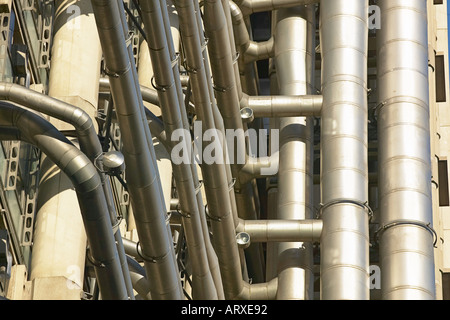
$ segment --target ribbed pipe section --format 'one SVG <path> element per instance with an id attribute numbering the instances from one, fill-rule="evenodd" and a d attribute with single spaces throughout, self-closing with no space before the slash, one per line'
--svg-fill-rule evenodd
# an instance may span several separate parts
<path id="1" fill-rule="evenodd" d="M 429 119 L 427 12 L 427 0 L 383 0 L 378 2 L 381 8 L 382 28 L 377 32 L 378 44 L 378 76 L 380 105 L 378 115 L 379 153 L 379 210 L 381 214 L 380 231 L 381 287 L 383 299 L 407 300 L 414 299 L 435 299 L 435 289 L 432 222 L 431 171 Z"/>
<path id="2" fill-rule="evenodd" d="M 311 120 L 305 117 L 289 117 L 279 119 L 280 133 L 278 184 L 278 198 L 277 219 L 306 219 L 311 217 L 311 203 L 310 199 L 312 183 L 306 181 L 312 177 L 307 167 L 307 157 L 312 154 L 307 150 L 312 146 L 311 135 Z M 314 58 L 314 20 L 315 8 L 311 6 L 307 7 L 303 6 L 289 9 L 281 9 L 276 12 L 275 49 L 275 61 L 280 89 L 280 93 L 284 95 L 305 95 L 311 91 L 312 83 L 312 69 Z M 312 299 L 313 293 L 312 248 L 310 244 L 299 242 L 287 242 L 278 244 L 278 283 L 279 287 L 277 299 Z"/>
<path id="3" fill-rule="evenodd" d="M 367 119 L 367 90 L 368 0 L 322 0 L 320 9 L 321 19 L 320 27 L 322 64 L 322 87 L 323 101 L 321 125 L 321 190 L 323 230 L 321 240 L 321 299 L 327 300 L 360 299 L 369 299 L 369 244 L 368 213 L 364 204 L 368 201 Z"/>

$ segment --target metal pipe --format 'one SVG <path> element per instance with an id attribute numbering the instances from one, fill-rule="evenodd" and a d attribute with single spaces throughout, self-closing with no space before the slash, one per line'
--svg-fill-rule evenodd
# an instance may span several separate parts
<path id="1" fill-rule="evenodd" d="M 113 202 L 111 188 L 108 180 L 102 171 L 102 166 L 101 162 L 102 156 L 102 148 L 97 136 L 94 124 L 89 115 L 81 109 L 64 102 L 15 84 L 7 83 L 0 83 L 0 99 L 14 102 L 73 125 L 76 131 L 81 151 L 85 153 L 98 170 L 106 196 L 111 219 L 111 223 L 113 226 L 117 224 L 117 216 Z M 119 240 L 117 244 L 122 263 L 122 267 L 125 267 L 124 276 L 126 283 L 131 283 L 124 262 L 123 249 Z M 120 232 L 117 228 L 115 231 L 115 236 L 120 237 Z M 130 298 L 133 298 L 133 294 L 129 291 Z"/>
<path id="2" fill-rule="evenodd" d="M 103 299 L 128 299 L 128 296 L 112 228 L 109 212 L 100 177 L 95 167 L 89 159 L 63 136 L 57 129 L 41 117 L 30 111 L 14 106 L 10 103 L 0 102 L 0 125 L 3 129 L 0 136 L 2 140 L 23 140 L 32 144 L 41 149 L 69 178 L 75 187 L 89 244 L 89 254 L 92 260 Z"/>
<path id="3" fill-rule="evenodd" d="M 204 238 L 208 262 L 216 289 L 218 299 L 223 300 L 224 298 L 223 286 L 221 277 L 218 259 L 211 242 L 209 229 L 206 217 L 206 211 L 202 193 L 202 185 L 199 179 L 198 168 L 192 154 L 191 169 L 194 186 L 196 191 L 198 208 L 200 212 L 200 219 L 202 226 L 203 238 Z M 169 0 L 167 1 L 168 6 L 161 6 L 163 17 L 166 27 L 166 34 L 169 52 L 172 61 L 177 60 L 177 55 L 180 51 L 181 40 L 180 42 L 179 19 L 173 1 Z M 190 86 L 189 76 L 180 75 L 178 69 L 174 67 L 173 70 L 179 102 L 181 116 L 183 121 L 184 129 L 189 131 L 190 127 L 187 114 L 187 110 L 183 107 L 185 98 L 181 86 L 185 87 Z M 169 25 L 167 21 L 171 21 L 170 25 L 176 25 L 175 31 L 171 30 L 172 36 L 174 39 L 172 42 L 168 28 Z M 173 36 L 174 31 L 176 33 L 176 37 Z M 193 105 L 189 106 L 194 109 Z"/>
<path id="4" fill-rule="evenodd" d="M 319 242 L 322 231 L 322 221 L 317 219 L 293 220 L 285 220 L 269 219 L 267 220 L 241 220 L 236 230 L 237 233 L 244 232 L 250 236 L 250 242 Z"/>
<path id="5" fill-rule="evenodd" d="M 236 178 L 236 182 L 234 186 L 236 203 L 238 214 L 241 218 L 248 219 L 257 219 L 258 217 L 254 203 L 255 200 L 254 193 L 251 186 L 251 182 L 241 183 L 239 177 L 239 172 L 244 164 L 247 157 L 247 148 L 245 140 L 245 134 L 248 128 L 243 122 L 241 117 L 239 95 L 238 88 L 241 84 L 236 82 L 236 78 L 234 72 L 234 63 L 229 39 L 228 30 L 224 9 L 220 0 L 209 0 L 204 3 L 204 19 L 205 31 L 208 38 L 208 50 L 215 91 L 215 95 L 220 113 L 222 117 L 225 130 L 233 132 L 236 137 L 231 144 L 227 136 L 227 143 L 230 143 L 228 151 L 232 175 Z M 264 266 L 261 253 L 262 248 L 257 245 L 251 245 L 245 251 L 248 270 L 249 274 L 255 283 L 264 281 Z"/>
<path id="6" fill-rule="evenodd" d="M 298 117 L 302 116 L 307 117 L 311 116 L 320 117 L 322 108 L 323 99 L 321 95 L 310 95 L 288 96 L 249 96 L 241 101 L 241 108 L 247 107 L 251 109 L 255 118 L 260 117 L 266 117 L 270 118 L 275 117 Z"/>
<path id="7" fill-rule="evenodd" d="M 313 6 L 303 7 L 277 10 L 274 17 L 276 24 L 274 33 L 275 43 L 275 62 L 280 93 L 284 95 L 299 95 L 309 93 L 311 85 L 311 68 L 313 59 L 314 41 L 314 17 L 315 11 Z M 310 122 L 306 117 L 279 118 L 279 127 L 280 131 L 279 142 L 278 200 L 277 219 L 306 219 L 311 217 L 309 198 L 310 190 L 307 189 L 307 176 L 312 173 L 307 171 L 307 148 L 311 145 Z M 312 299 L 312 248 L 310 244 L 298 242 L 278 243 L 278 278 L 279 284 L 278 299 Z"/>
<path id="8" fill-rule="evenodd" d="M 368 6 L 368 0 L 320 0 L 320 28 L 322 63 L 322 93 L 323 97 L 321 139 L 321 185 L 323 230 L 321 240 L 321 298 L 325 300 L 358 299 L 369 299 L 369 245 L 368 212 L 366 205 L 368 197 L 367 122 L 367 94 Z"/>
<path id="9" fill-rule="evenodd" d="M 183 294 L 179 278 L 178 267 L 176 263 L 170 229 L 167 223 L 167 214 L 162 195 L 160 179 L 156 167 L 153 147 L 149 130 L 146 122 L 140 89 L 136 84 L 136 77 L 134 63 L 131 63 L 129 51 L 126 44 L 126 36 L 119 6 L 116 1 L 107 1 L 93 0 L 92 3 L 98 31 L 104 54 L 105 64 L 110 80 L 111 90 L 115 104 L 123 141 L 123 152 L 127 166 L 126 173 L 128 186 L 139 238 L 145 260 L 145 266 L 151 288 L 151 295 L 153 299 L 181 299 Z"/>
<path id="10" fill-rule="evenodd" d="M 113 201 L 111 187 L 109 182 L 102 170 L 102 148 L 96 132 L 96 129 L 90 116 L 81 109 L 67 103 L 29 89 L 19 85 L 8 83 L 0 83 L 0 100 L 4 100 L 11 101 L 54 118 L 70 124 L 74 126 L 81 151 L 85 154 L 96 167 L 99 173 L 110 213 L 112 227 L 118 224 L 117 215 Z M 124 269 L 124 279 L 127 284 L 131 284 L 125 264 L 123 245 L 120 240 L 120 230 L 116 229 L 115 235 L 122 266 Z M 133 293 L 129 291 L 129 296 L 133 300 Z"/>
<path id="11" fill-rule="evenodd" d="M 227 177 L 226 169 L 222 163 L 202 163 L 202 169 L 206 196 L 208 200 L 208 213 L 211 218 L 214 245 L 219 261 L 225 295 L 226 299 L 238 296 L 243 287 L 239 253 L 235 239 L 233 214 L 230 196 L 230 188 Z M 203 134 L 209 129 L 216 129 L 215 119 L 211 105 L 211 98 L 208 88 L 210 79 L 206 76 L 205 67 L 200 38 L 199 26 L 196 17 L 194 5 L 191 1 L 183 0 L 174 1 L 180 20 L 180 30 L 186 52 L 186 58 L 192 86 L 193 96 L 198 118 L 202 121 Z M 208 145 L 203 143 L 203 149 Z"/>
<path id="12" fill-rule="evenodd" d="M 229 7 L 231 14 L 235 44 L 241 56 L 241 61 L 245 64 L 260 60 L 268 59 L 268 58 L 273 56 L 274 52 L 274 42 L 273 37 L 266 41 L 257 42 L 250 39 L 250 35 L 245 22 L 245 17 L 238 5 L 234 1 L 229 0 Z"/>
<path id="13" fill-rule="evenodd" d="M 256 12 L 270 11 L 283 8 L 296 7 L 294 6 L 307 5 L 314 4 L 319 2 L 319 0 L 235 0 L 236 4 L 241 7 L 245 15 L 249 15 Z"/>
<path id="14" fill-rule="evenodd" d="M 396 0 L 384 1 L 379 1 L 383 25 L 377 33 L 378 43 L 378 75 L 380 108 L 378 114 L 379 150 L 378 156 L 379 166 L 379 209 L 381 216 L 379 237 L 382 278 L 381 288 L 383 299 L 435 299 L 435 293 L 432 220 L 430 134 L 429 113 L 427 9 L 427 0 L 417 0 L 405 2 Z"/>
<path id="15" fill-rule="evenodd" d="M 153 68 L 156 87 L 161 88 L 158 92 L 164 125 L 167 133 L 171 138 L 171 144 L 183 144 L 183 150 L 189 150 L 191 145 L 190 133 L 185 131 L 181 115 L 179 102 L 174 75 L 172 62 L 168 47 L 168 42 L 166 37 L 164 23 L 159 1 L 142 2 L 141 9 L 145 28 L 148 32 L 148 44 Z M 199 209 L 197 205 L 196 191 L 193 181 L 190 157 L 179 162 L 172 159 L 173 172 L 180 200 L 180 208 L 183 218 L 183 224 L 189 253 L 192 258 L 192 286 L 194 299 L 217 299 L 217 294 L 209 267 L 203 235 Z M 174 141 L 173 138 L 176 133 L 181 134 L 181 141 Z M 165 2 L 160 5 L 165 6 Z"/>

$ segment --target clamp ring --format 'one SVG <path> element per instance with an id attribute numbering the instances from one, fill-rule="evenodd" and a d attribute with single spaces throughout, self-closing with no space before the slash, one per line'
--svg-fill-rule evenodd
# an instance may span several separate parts
<path id="1" fill-rule="evenodd" d="M 432 234 L 434 239 L 433 243 L 433 247 L 437 249 L 436 243 L 437 245 L 438 237 L 436 231 L 431 227 L 431 223 L 425 223 L 416 221 L 404 220 L 398 220 L 389 223 L 379 228 L 375 233 L 375 238 L 378 243 L 379 236 L 381 233 L 390 228 L 395 226 L 402 225 L 412 225 L 424 228 Z"/>

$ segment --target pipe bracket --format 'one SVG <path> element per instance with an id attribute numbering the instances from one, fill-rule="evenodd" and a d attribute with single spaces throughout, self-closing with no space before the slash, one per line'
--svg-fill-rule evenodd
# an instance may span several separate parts
<path id="1" fill-rule="evenodd" d="M 179 214 L 184 218 L 188 219 L 191 218 L 191 214 L 187 212 L 182 211 L 179 207 L 180 206 L 177 206 L 176 211 Z"/>
<path id="2" fill-rule="evenodd" d="M 167 255 L 168 257 L 169 252 L 157 257 L 146 256 L 139 250 L 140 246 L 140 242 L 138 241 L 136 244 L 136 251 L 137 253 L 143 261 L 153 263 L 158 263 L 156 262 L 163 260 Z"/>
<path id="3" fill-rule="evenodd" d="M 362 202 L 357 200 L 351 199 L 336 199 L 334 200 L 329 202 L 325 204 L 320 203 L 320 208 L 319 206 L 317 217 L 321 218 L 323 210 L 334 205 L 346 203 L 349 204 L 353 204 L 362 207 L 367 213 L 369 217 L 369 222 L 372 220 L 373 216 L 373 211 L 369 205 L 368 206 L 368 201 Z"/>
<path id="4" fill-rule="evenodd" d="M 106 266 L 103 262 L 95 260 L 91 255 L 90 253 L 90 249 L 88 248 L 86 253 L 86 257 L 89 262 L 96 267 L 101 268 L 105 268 Z"/>
<path id="5" fill-rule="evenodd" d="M 221 222 L 221 218 L 217 217 L 212 217 L 214 216 L 209 215 L 207 205 L 206 203 L 205 208 L 205 214 L 209 219 L 214 221 Z"/>
<path id="6" fill-rule="evenodd" d="M 195 187 L 195 194 L 197 195 L 201 190 L 203 184 L 203 180 L 199 180 L 199 184 Z"/>
<path id="7" fill-rule="evenodd" d="M 417 221 L 407 220 L 398 220 L 389 223 L 379 228 L 374 234 L 376 242 L 380 241 L 379 240 L 380 234 L 392 227 L 400 225 L 412 225 L 424 228 L 425 229 L 431 233 L 434 239 L 433 243 L 433 247 L 437 249 L 437 246 L 438 236 L 436 232 L 431 226 L 431 222 L 427 223 Z"/>
<path id="8" fill-rule="evenodd" d="M 161 92 L 165 92 L 176 84 L 173 83 L 169 85 L 164 85 L 164 86 L 156 84 L 154 80 L 154 74 L 151 78 L 151 84 L 154 89 Z"/>

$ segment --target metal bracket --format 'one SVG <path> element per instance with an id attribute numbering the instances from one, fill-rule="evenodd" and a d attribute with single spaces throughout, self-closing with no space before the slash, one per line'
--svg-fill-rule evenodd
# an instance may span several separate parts
<path id="1" fill-rule="evenodd" d="M 8 155 L 8 165 L 6 175 L 5 184 L 6 182 L 5 190 L 15 190 L 16 188 L 17 176 L 19 168 L 19 161 L 20 145 L 20 141 L 9 141 L 10 145 L 9 149 L 7 153 Z"/>
<path id="2" fill-rule="evenodd" d="M 319 208 L 318 217 L 320 218 L 322 215 L 323 210 L 334 205 L 346 203 L 356 205 L 362 207 L 367 213 L 369 218 L 369 222 L 372 220 L 373 216 L 373 211 L 368 204 L 368 202 L 361 202 L 356 200 L 350 199 L 336 199 L 325 204 L 321 203 Z"/>
<path id="3" fill-rule="evenodd" d="M 52 42 L 52 33 L 54 17 L 54 10 L 52 1 L 44 1 L 41 5 L 42 16 L 41 21 L 42 25 L 40 29 L 41 34 L 40 35 L 40 43 L 39 58 L 38 62 L 39 68 L 46 69 L 50 68 L 50 53 Z"/>
<path id="4" fill-rule="evenodd" d="M 10 18 L 11 16 L 10 12 L 0 13 L 0 61 L 1 65 L 7 65 L 9 58 L 8 52 L 11 44 L 11 33 L 10 26 L 11 22 Z M 6 81 L 10 80 L 11 74 L 7 75 L 7 68 L 3 68 L 0 72 L 0 81 Z"/>
<path id="5" fill-rule="evenodd" d="M 433 247 L 437 249 L 436 243 L 437 245 L 438 237 L 436 231 L 431 227 L 431 223 L 426 223 L 417 221 L 403 220 L 398 220 L 389 223 L 379 228 L 375 233 L 375 238 L 378 243 L 379 237 L 379 235 L 389 228 L 400 225 L 412 225 L 424 228 L 425 229 L 431 233 L 434 239 L 433 242 Z"/>
<path id="6" fill-rule="evenodd" d="M 34 169 L 29 173 L 29 186 L 28 191 L 25 195 L 25 201 L 23 213 L 22 218 L 22 223 L 21 246 L 31 246 L 32 244 L 34 228 L 34 222 L 36 211 L 36 205 L 38 188 L 39 178 L 39 165 Z M 33 160 L 39 162 L 39 155 Z"/>

